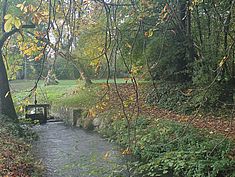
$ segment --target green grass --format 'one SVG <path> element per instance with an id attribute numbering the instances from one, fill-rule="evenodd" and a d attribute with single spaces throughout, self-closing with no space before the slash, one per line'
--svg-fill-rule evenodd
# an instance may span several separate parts
<path id="1" fill-rule="evenodd" d="M 68 93 L 64 95 L 61 99 L 57 99 L 54 103 L 58 106 L 78 107 L 81 108 L 89 108 L 95 105 L 99 100 L 99 98 L 103 95 L 99 95 L 100 86 L 95 84 L 88 87 L 84 87 L 83 85 L 78 86 L 72 93 Z"/>
<path id="2" fill-rule="evenodd" d="M 116 81 L 117 84 L 122 84 L 128 82 L 126 83 L 131 83 L 131 82 L 130 78 L 129 80 L 126 80 L 126 78 L 118 78 Z M 107 79 L 101 79 L 97 80 L 93 80 L 92 82 L 97 83 L 107 83 Z M 138 80 L 137 78 L 137 82 L 140 83 L 151 83 L 151 81 Z M 109 78 L 108 83 L 115 83 L 114 80 L 115 79 L 110 79 Z"/>
<path id="3" fill-rule="evenodd" d="M 23 92 L 31 89 L 31 87 L 32 89 L 34 85 L 34 81 L 30 80 L 13 80 L 15 81 L 11 81 L 9 82 L 10 88 L 13 93 L 17 93 L 22 91 Z M 41 85 L 42 83 L 40 82 L 39 84 Z"/>
<path id="4" fill-rule="evenodd" d="M 42 81 L 39 82 L 36 94 L 37 99 L 38 103 L 48 103 L 52 104 L 56 102 L 59 102 L 64 95 L 69 92 L 76 88 L 78 85 L 82 85 L 83 83 L 84 82 L 79 82 L 75 80 L 62 80 L 58 85 L 44 86 Z M 17 80 L 19 81 L 12 81 L 10 82 L 10 86 L 12 93 L 15 105 L 18 106 L 26 104 L 33 104 L 35 99 L 35 93 L 34 93 L 30 91 L 34 86 L 35 85 L 34 81 L 28 81 L 20 80 L 22 81 Z"/>
<path id="5" fill-rule="evenodd" d="M 95 104 L 98 100 L 100 95 L 98 94 L 99 88 L 100 90 L 99 84 L 95 84 L 88 87 L 85 87 L 85 85 L 83 81 L 73 80 L 60 80 L 58 85 L 56 85 L 44 86 L 42 81 L 40 81 L 38 87 L 37 91 L 37 95 L 36 95 L 38 103 L 48 103 L 53 105 L 54 106 L 61 106 L 80 107 L 84 108 Z M 28 81 L 20 80 L 22 81 L 17 80 L 19 81 L 11 81 L 10 84 L 15 104 L 17 105 L 26 104 L 27 100 L 28 100 L 30 105 L 34 103 L 35 96 L 34 92 L 30 97 L 27 96 L 29 96 L 31 92 L 28 92 L 33 88 L 34 84 L 34 81 Z M 94 82 L 95 83 L 103 83 L 102 79 Z"/>
<path id="6" fill-rule="evenodd" d="M 105 78 L 100 80 L 93 80 L 93 84 L 88 87 L 84 87 L 84 82 L 79 80 L 60 80 L 58 85 L 54 85 L 44 86 L 43 80 L 39 82 L 37 92 L 37 96 L 36 94 L 38 104 L 43 103 L 48 103 L 54 106 L 64 106 L 73 107 L 88 108 L 94 106 L 99 100 L 102 96 L 99 91 L 101 89 L 99 84 L 106 83 Z M 36 81 L 15 80 L 17 81 L 11 81 L 10 84 L 14 101 L 16 106 L 20 110 L 21 105 L 30 104 L 34 104 L 35 96 L 34 92 L 32 95 L 30 91 L 34 86 Z M 126 80 L 121 78 L 116 80 L 119 85 L 126 82 Z M 114 83 L 114 79 L 110 79 L 108 83 Z M 132 82 L 129 79 L 128 83 Z M 144 82 L 143 80 L 138 82 Z"/>
<path id="7" fill-rule="evenodd" d="M 40 86 L 39 92 L 41 101 L 47 99 L 47 101 L 53 104 L 53 103 L 58 102 L 68 93 L 75 89 L 75 88 L 79 86 L 83 85 L 85 84 L 81 81 L 71 80 L 62 80 L 64 81 L 60 81 L 58 85 L 42 86 Z"/>

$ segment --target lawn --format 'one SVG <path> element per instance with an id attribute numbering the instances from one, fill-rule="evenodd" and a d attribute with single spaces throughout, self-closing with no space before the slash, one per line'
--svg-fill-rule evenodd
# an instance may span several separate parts
<path id="1" fill-rule="evenodd" d="M 107 82 L 104 80 L 98 80 L 94 81 L 95 84 L 85 88 L 83 81 L 77 80 L 60 80 L 58 85 L 44 86 L 42 81 L 39 82 L 37 91 L 36 92 L 36 98 L 38 103 L 48 103 L 54 105 L 60 106 L 64 105 L 74 107 L 88 107 L 96 103 L 99 98 L 98 89 L 99 91 L 99 84 Z M 10 82 L 10 86 L 15 104 L 18 111 L 22 109 L 22 105 L 29 104 L 34 104 L 35 96 L 35 92 L 30 91 L 35 85 L 34 81 L 15 80 Z"/>
<path id="2" fill-rule="evenodd" d="M 65 105 L 75 107 L 77 106 L 82 107 L 86 107 L 94 103 L 98 98 L 94 97 L 95 95 L 98 97 L 103 95 L 98 95 L 99 85 L 106 84 L 107 80 L 103 79 L 99 80 L 93 80 L 93 82 L 97 84 L 91 86 L 87 88 L 84 87 L 84 82 L 80 80 L 60 80 L 58 85 L 44 86 L 43 81 L 39 82 L 37 91 L 37 95 L 36 95 L 38 103 L 47 103 L 59 105 Z M 35 81 L 29 80 L 17 80 L 13 81 L 10 81 L 10 86 L 14 100 L 15 104 L 19 105 L 27 99 L 27 103 L 33 104 L 34 102 L 35 96 L 34 92 L 31 96 L 31 90 L 35 85 Z M 121 78 L 116 81 L 119 84 L 125 83 L 127 80 Z M 114 80 L 110 79 L 108 83 L 114 83 Z M 91 104 L 89 100 L 94 100 Z M 129 79 L 128 83 L 132 82 Z M 80 94 L 73 94 L 78 92 Z"/>

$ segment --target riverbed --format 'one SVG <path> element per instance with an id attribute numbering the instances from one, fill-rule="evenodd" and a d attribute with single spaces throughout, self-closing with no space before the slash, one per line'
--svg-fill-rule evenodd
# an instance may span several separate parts
<path id="1" fill-rule="evenodd" d="M 40 159 L 45 167 L 44 177 L 103 177 L 107 177 L 111 176 L 118 177 L 126 176 L 123 171 L 125 171 L 125 165 L 124 160 L 120 152 L 121 152 L 120 148 L 114 144 L 109 142 L 101 137 L 96 133 L 92 132 L 88 132 L 82 129 L 65 125 L 63 122 L 51 122 L 44 125 L 40 125 L 33 127 L 39 136 L 39 140 L 35 142 L 34 147 L 36 156 Z"/>

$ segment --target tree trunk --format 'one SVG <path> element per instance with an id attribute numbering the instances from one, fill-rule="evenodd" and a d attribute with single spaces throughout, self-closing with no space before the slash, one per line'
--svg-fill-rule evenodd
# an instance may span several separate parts
<path id="1" fill-rule="evenodd" d="M 77 60 L 75 64 L 73 61 L 73 64 L 80 74 L 81 78 L 81 79 L 85 81 L 85 85 L 87 86 L 92 84 L 92 82 L 90 78 L 86 72 L 84 66 L 78 61 Z"/>
<path id="2" fill-rule="evenodd" d="M 55 74 L 54 73 L 53 69 L 54 68 L 50 69 L 49 68 L 48 73 L 44 81 L 44 85 L 46 86 L 51 85 L 57 85 L 59 83 L 58 79 L 57 79 Z"/>
<path id="3" fill-rule="evenodd" d="M 174 44 L 177 50 L 177 53 L 173 58 L 176 70 L 174 75 L 172 79 L 178 82 L 186 82 L 190 80 L 190 79 L 186 71 L 187 69 L 188 62 L 187 57 L 187 48 L 188 48 L 186 44 L 188 42 L 187 39 L 187 4 L 186 0 L 179 0 L 178 3 L 178 7 L 177 9 L 178 13 L 176 18 L 175 29 L 176 32 Z"/>
<path id="4" fill-rule="evenodd" d="M 187 35 L 188 45 L 188 49 L 189 61 L 187 62 L 191 62 L 190 63 L 194 61 L 195 54 L 194 43 L 192 35 L 191 26 L 191 14 L 190 5 L 188 2 L 187 9 Z"/>
<path id="5" fill-rule="evenodd" d="M 9 37 L 20 31 L 19 29 L 15 28 L 8 32 L 5 32 L 4 27 L 5 22 L 4 18 L 7 13 L 8 1 L 9 0 L 4 0 L 3 2 L 2 11 L 3 9 L 2 16 L 2 35 L 0 39 L 0 114 L 3 114 L 13 119 L 14 121 L 17 120 L 17 115 L 15 109 L 10 91 L 9 84 L 8 80 L 7 73 L 3 59 L 2 53 L 2 49 L 5 43 Z M 21 29 L 28 28 L 35 28 L 35 25 L 31 24 L 29 25 L 23 25 L 22 24 Z"/>
<path id="6" fill-rule="evenodd" d="M 234 80 L 233 75 L 234 74 L 230 73 L 230 68 L 229 70 L 228 65 L 225 64 L 223 69 L 222 71 L 222 75 L 225 80 L 226 76 L 227 75 L 231 76 L 230 77 L 228 81 L 225 81 L 225 84 L 223 84 L 225 88 L 224 89 L 224 94 L 225 102 L 227 102 L 229 104 L 234 104 L 234 99 L 233 95 L 234 91 Z M 230 31 L 230 27 L 232 19 L 232 10 L 234 3 L 234 1 L 232 0 L 229 1 L 230 9 L 229 13 L 225 20 L 224 25 L 224 52 L 226 57 L 230 57 L 229 54 L 228 37 Z M 233 65 L 233 64 L 234 63 L 230 64 Z"/>
<path id="7" fill-rule="evenodd" d="M 10 91 L 9 84 L 8 80 L 5 66 L 2 55 L 2 51 L 0 50 L 0 84 L 0 114 L 3 114 L 15 120 L 16 120 L 17 116 L 14 106 Z"/>

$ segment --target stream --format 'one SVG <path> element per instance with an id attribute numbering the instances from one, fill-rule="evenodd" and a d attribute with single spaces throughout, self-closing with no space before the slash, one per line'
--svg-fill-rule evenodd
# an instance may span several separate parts
<path id="1" fill-rule="evenodd" d="M 124 165 L 124 161 L 117 146 L 100 137 L 97 133 L 92 132 L 88 132 L 84 130 L 79 128 L 66 126 L 63 122 L 49 122 L 48 124 L 35 126 L 34 129 L 39 135 L 39 140 L 35 142 L 34 147 L 36 155 L 42 162 L 46 169 L 43 176 L 46 177 L 105 177 L 123 177 L 128 176 L 121 170 L 125 168 Z"/>

